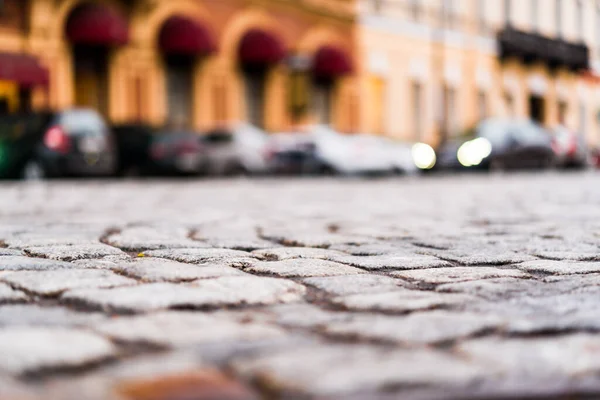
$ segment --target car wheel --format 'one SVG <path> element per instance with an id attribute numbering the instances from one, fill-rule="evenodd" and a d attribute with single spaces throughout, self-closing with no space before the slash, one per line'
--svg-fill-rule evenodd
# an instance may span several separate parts
<path id="1" fill-rule="evenodd" d="M 28 161 L 23 170 L 22 176 L 24 180 L 31 181 L 38 181 L 46 179 L 47 175 L 45 170 L 39 162 L 34 160 Z"/>

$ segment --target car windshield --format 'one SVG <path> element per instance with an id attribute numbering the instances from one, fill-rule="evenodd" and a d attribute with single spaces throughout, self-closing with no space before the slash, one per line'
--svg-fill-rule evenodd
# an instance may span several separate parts
<path id="1" fill-rule="evenodd" d="M 58 122 L 68 134 L 84 136 L 103 136 L 107 131 L 107 127 L 104 121 L 100 115 L 94 111 L 90 110 L 72 110 L 60 114 L 58 118 Z"/>
<path id="2" fill-rule="evenodd" d="M 550 139 L 549 135 L 546 134 L 545 131 L 533 123 L 529 122 L 524 122 L 517 124 L 515 131 L 515 135 L 518 140 L 525 143 L 540 143 L 540 144 L 548 142 Z"/>
<path id="3" fill-rule="evenodd" d="M 511 136 L 514 129 L 515 124 L 513 122 L 506 120 L 490 120 L 482 123 L 479 127 L 478 132 L 478 136 L 482 137 L 490 141 L 494 145 L 500 145 L 506 142 Z"/>
<path id="4" fill-rule="evenodd" d="M 221 130 L 216 130 L 209 132 L 203 136 L 203 141 L 208 144 L 227 144 L 233 142 L 233 135 L 229 131 Z"/>

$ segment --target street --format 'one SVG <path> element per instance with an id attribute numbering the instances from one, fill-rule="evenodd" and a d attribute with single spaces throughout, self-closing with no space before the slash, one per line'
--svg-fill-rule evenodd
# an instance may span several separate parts
<path id="1" fill-rule="evenodd" d="M 438 175 L 377 179 L 272 179 L 71 181 L 0 184 L 0 399 L 109 399 L 132 400 L 300 398 L 339 399 L 418 399 L 599 398 L 600 392 L 600 178 L 596 171 Z"/>

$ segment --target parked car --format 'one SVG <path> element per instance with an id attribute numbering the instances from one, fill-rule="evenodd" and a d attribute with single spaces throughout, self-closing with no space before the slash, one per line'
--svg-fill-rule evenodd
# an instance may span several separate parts
<path id="1" fill-rule="evenodd" d="M 583 136 L 563 126 L 558 126 L 552 130 L 552 146 L 555 153 L 558 166 L 564 168 L 585 168 L 588 164 L 588 149 Z"/>
<path id="2" fill-rule="evenodd" d="M 553 166 L 555 162 L 555 158 L 550 134 L 533 122 L 528 120 L 515 120 L 499 118 L 484 120 L 475 128 L 461 137 L 447 141 L 437 152 L 437 169 L 504 169 L 527 168 L 547 168 Z"/>
<path id="3" fill-rule="evenodd" d="M 591 165 L 597 168 L 600 168 L 600 148 L 595 148 L 591 150 L 590 155 L 591 160 L 590 158 Z"/>
<path id="4" fill-rule="evenodd" d="M 169 175 L 196 175 L 205 172 L 207 160 L 205 148 L 201 142 L 201 137 L 198 133 L 191 131 L 179 131 L 166 128 L 157 128 L 142 124 L 117 125 L 113 129 L 115 133 L 120 159 L 118 171 L 120 175 L 160 176 Z"/>
<path id="5" fill-rule="evenodd" d="M 109 176 L 115 172 L 117 156 L 112 135 L 103 118 L 93 110 L 83 109 L 71 109 L 58 112 L 26 113 L 0 116 L 0 177 L 12 179 L 23 178 L 33 180 L 63 177 Z"/>
<path id="6" fill-rule="evenodd" d="M 206 149 L 207 164 L 208 174 L 215 175 L 264 174 L 269 171 L 268 151 L 269 134 L 250 124 L 244 123 L 240 123 L 229 127 L 215 129 L 206 133 L 202 138 L 202 142 Z"/>
<path id="7" fill-rule="evenodd" d="M 322 173 L 329 172 L 326 166 L 322 164 L 317 157 L 315 137 L 309 133 L 295 133 L 278 133 L 271 136 L 266 152 L 266 155 L 270 170 L 275 174 L 294 175 L 301 175 Z"/>

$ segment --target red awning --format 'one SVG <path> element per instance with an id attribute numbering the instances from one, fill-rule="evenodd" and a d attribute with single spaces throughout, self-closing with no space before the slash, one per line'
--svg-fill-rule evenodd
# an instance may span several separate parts
<path id="1" fill-rule="evenodd" d="M 241 63 L 248 64 L 273 64 L 282 60 L 286 54 L 285 48 L 278 38 L 269 33 L 262 30 L 254 29 L 247 32 L 243 37 L 240 43 L 239 50 L 239 57 Z"/>
<path id="2" fill-rule="evenodd" d="M 12 81 L 16 83 L 20 86 L 26 88 L 34 86 L 47 85 L 49 81 L 49 74 L 47 69 L 40 65 L 36 58 L 30 55 L 13 53 L 0 53 L 0 80 Z"/>
<path id="3" fill-rule="evenodd" d="M 166 54 L 185 55 L 203 55 L 211 53 L 216 50 L 216 45 L 214 40 L 208 29 L 201 24 L 186 17 L 178 16 L 173 16 L 166 21 L 163 26 L 160 33 L 159 42 L 160 47 Z"/>
<path id="4" fill-rule="evenodd" d="M 334 78 L 352 73 L 352 64 L 346 53 L 337 48 L 329 46 L 324 46 L 318 50 L 315 56 L 313 67 L 313 72 L 315 76 L 322 78 Z"/>
<path id="5" fill-rule="evenodd" d="M 88 45 L 120 46 L 129 42 L 129 32 L 127 20 L 115 10 L 107 6 L 95 3 L 85 3 L 75 9 L 69 18 L 67 23 L 66 32 L 68 38 L 72 43 Z"/>

